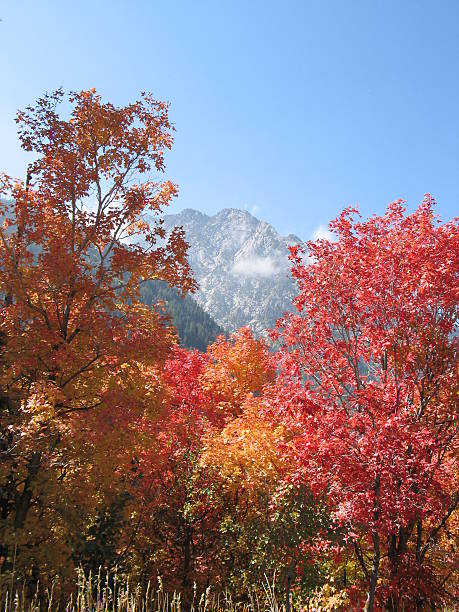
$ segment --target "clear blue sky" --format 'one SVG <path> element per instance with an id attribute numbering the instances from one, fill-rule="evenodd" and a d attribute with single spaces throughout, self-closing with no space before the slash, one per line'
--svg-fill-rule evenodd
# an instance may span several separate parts
<path id="1" fill-rule="evenodd" d="M 282 2 L 265 0 L 90 0 L 5 0 L 0 2 L 0 65 L 2 81 L 0 100 L 0 169 L 24 178 L 27 157 L 19 148 L 13 121 L 16 109 L 27 105 L 48 90 L 95 88 L 116 104 L 128 103 L 143 89 L 171 102 L 171 117 L 177 128 L 175 145 L 168 157 L 167 177 L 179 183 L 181 190 L 173 211 L 190 206 L 211 214 L 225 207 L 248 208 L 280 230 L 307 239 L 318 225 L 327 223 L 347 204 L 358 204 L 365 215 L 382 212 L 388 202 L 402 196 L 412 210 L 428 190 L 438 199 L 438 211 L 445 220 L 459 213 L 459 0 L 383 0 L 286 0 Z"/>

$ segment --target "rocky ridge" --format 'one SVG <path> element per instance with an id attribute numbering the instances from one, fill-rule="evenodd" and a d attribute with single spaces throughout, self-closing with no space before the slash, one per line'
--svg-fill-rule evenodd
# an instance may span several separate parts
<path id="1" fill-rule="evenodd" d="M 200 287 L 194 298 L 217 323 L 230 332 L 248 324 L 258 335 L 273 326 L 277 318 L 291 307 L 291 301 L 296 292 L 294 283 L 291 278 L 288 246 L 302 243 L 296 235 L 282 236 L 269 224 L 256 218 L 246 210 L 224 209 L 212 217 L 192 209 L 186 209 L 177 214 L 164 216 L 164 227 L 168 233 L 176 226 L 183 226 L 190 247 L 189 260 Z"/>

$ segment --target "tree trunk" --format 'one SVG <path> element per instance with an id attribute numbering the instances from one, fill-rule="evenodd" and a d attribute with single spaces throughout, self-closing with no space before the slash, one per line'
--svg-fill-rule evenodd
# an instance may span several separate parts
<path id="1" fill-rule="evenodd" d="M 191 580 L 192 558 L 192 540 L 193 534 L 192 527 L 185 525 L 184 527 L 183 556 L 183 565 L 182 588 L 183 605 L 186 607 L 191 603 L 191 587 L 192 583 Z"/>
<path id="2" fill-rule="evenodd" d="M 374 550 L 373 555 L 373 562 L 371 571 L 369 587 L 366 603 L 364 608 L 365 612 L 373 612 L 374 609 L 375 595 L 378 577 L 379 568 L 380 560 L 380 549 L 379 536 L 377 532 L 372 532 L 372 537 Z"/>
<path id="3" fill-rule="evenodd" d="M 30 506 L 32 498 L 32 485 L 40 468 L 42 456 L 41 452 L 35 451 L 32 454 L 27 467 L 28 472 L 22 493 L 18 494 L 16 498 L 14 525 L 15 530 L 21 529 L 24 526 Z"/>

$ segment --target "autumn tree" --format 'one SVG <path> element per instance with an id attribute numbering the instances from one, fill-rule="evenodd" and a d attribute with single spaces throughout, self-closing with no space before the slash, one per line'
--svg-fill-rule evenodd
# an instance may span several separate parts
<path id="1" fill-rule="evenodd" d="M 249 590 L 262 589 L 267 576 L 275 575 L 280 597 L 287 597 L 294 577 L 298 576 L 297 584 L 303 592 L 310 590 L 321 579 L 312 561 L 312 556 L 304 551 L 304 543 L 328 523 L 325 508 L 313 500 L 306 486 L 297 488 L 284 480 L 292 469 L 292 458 L 281 451 L 291 436 L 285 426 L 273 417 L 271 406 L 272 394 L 276 392 L 276 358 L 264 339 L 254 340 L 248 329 L 238 331 L 234 344 L 223 339 L 208 348 L 213 360 L 202 376 L 202 381 L 219 409 L 226 409 L 226 416 L 220 428 L 213 428 L 205 434 L 200 464 L 208 470 L 214 483 L 218 484 L 222 509 L 219 528 L 219 546 L 215 557 L 214 566 L 218 561 L 225 587 L 244 598 Z"/>
<path id="2" fill-rule="evenodd" d="M 317 532 L 328 527 L 327 507 L 313 498 L 306 484 L 298 486 L 286 481 L 295 466 L 294 456 L 281 451 L 290 441 L 290 433 L 283 424 L 275 421 L 270 410 L 271 395 L 276 389 L 270 380 L 256 396 L 249 395 L 241 406 L 239 415 L 227 422 L 222 430 L 206 437 L 201 463 L 209 469 L 215 482 L 219 483 L 220 497 L 224 500 L 221 524 L 221 543 L 218 553 L 224 568 L 228 588 L 240 594 L 263 587 L 267 576 L 275 578 L 279 596 L 286 599 L 292 586 L 303 595 L 322 581 L 319 564 L 314 564 L 314 554 L 306 549 L 306 543 L 315 538 Z"/>
<path id="3" fill-rule="evenodd" d="M 163 376 L 167 389 L 162 415 L 160 419 L 145 418 L 140 424 L 141 438 L 136 454 L 136 463 L 132 473 L 130 490 L 135 501 L 133 517 L 138 534 L 133 549 L 132 574 L 138 574 L 143 583 L 159 574 L 169 590 L 178 590 L 185 602 L 189 603 L 193 582 L 204 588 L 211 572 L 208 562 L 218 544 L 216 529 L 218 522 L 218 504 L 212 504 L 216 494 L 216 486 L 199 465 L 203 433 L 209 425 L 211 418 L 206 401 L 206 395 L 200 384 L 200 377 L 208 362 L 207 356 L 195 350 L 177 348 L 164 365 Z"/>
<path id="4" fill-rule="evenodd" d="M 458 379 L 457 350 L 459 235 L 457 220 L 442 225 L 434 215 L 434 201 L 428 195 L 416 212 L 407 216 L 400 200 L 390 205 L 385 215 L 364 221 L 356 220 L 357 211 L 348 208 L 330 226 L 337 240 L 319 240 L 308 244 L 309 261 L 301 248 L 292 248 L 293 274 L 300 290 L 295 302 L 298 312 L 281 318 L 274 335 L 280 344 L 278 392 L 271 409 L 293 435 L 287 450 L 296 460 L 288 481 L 299 484 L 306 482 L 318 498 L 325 495 L 340 538 L 328 541 L 328 550 L 335 552 L 343 570 L 340 583 L 357 606 L 365 592 L 367 611 L 381 605 L 389 610 L 424 609 L 457 601 L 459 472 L 458 467 L 459 424 L 457 406 Z M 327 539 L 317 542 L 324 548 Z"/>
<path id="5" fill-rule="evenodd" d="M 186 602 L 191 596 L 193 581 L 203 590 L 211 583 L 214 587 L 225 588 L 229 570 L 221 562 L 222 539 L 224 535 L 222 524 L 230 507 L 237 505 L 234 487 L 224 485 L 227 476 L 217 479 L 213 465 L 202 460 L 204 455 L 210 453 L 218 460 L 219 454 L 216 449 L 221 431 L 241 414 L 244 404 L 262 391 L 264 384 L 274 379 L 273 361 L 265 341 L 255 339 L 249 329 L 241 329 L 228 339 L 221 337 L 209 347 L 207 353 L 176 348 L 164 366 L 161 375 L 167 390 L 162 418 L 157 420 L 144 419 L 141 427 L 142 441 L 137 452 L 136 474 L 142 477 L 133 479 L 133 495 L 138 500 L 134 520 L 139 526 L 139 536 L 136 543 L 134 556 L 141 571 L 149 578 L 159 572 L 170 589 L 177 588 Z M 210 440 L 216 440 L 215 451 L 206 450 Z"/>
<path id="6" fill-rule="evenodd" d="M 0 181 L 2 227 L 0 231 L 0 289 L 4 302 L 0 312 L 1 351 L 0 382 L 2 397 L 0 419 L 0 487 L 2 572 L 7 570 L 15 557 L 29 556 L 30 567 L 39 565 L 36 555 L 46 550 L 46 540 L 66 542 L 64 520 L 72 509 L 72 502 L 95 504 L 99 494 L 89 494 L 85 487 L 92 478 L 102 477 L 95 487 L 110 487 L 116 477 L 112 462 L 134 428 L 136 420 L 148 412 L 154 414 L 160 403 L 160 381 L 151 374 L 166 358 L 174 337 L 160 314 L 139 302 L 139 285 L 147 279 L 161 279 L 185 292 L 195 287 L 186 258 L 187 245 L 181 230 L 175 229 L 167 240 L 161 225 L 162 210 L 178 192 L 174 183 L 152 179 L 164 170 L 164 152 L 172 146 L 172 128 L 168 116 L 168 105 L 144 93 L 139 101 L 119 108 L 102 100 L 95 90 L 70 93 L 67 99 L 68 117 L 59 112 L 59 104 L 67 98 L 61 90 L 42 98 L 16 116 L 22 148 L 34 154 L 24 183 L 2 174 Z M 140 231 L 146 236 L 146 247 L 131 243 Z M 155 219 L 150 225 L 145 221 L 144 212 Z M 76 485 L 66 491 L 68 482 Z"/>

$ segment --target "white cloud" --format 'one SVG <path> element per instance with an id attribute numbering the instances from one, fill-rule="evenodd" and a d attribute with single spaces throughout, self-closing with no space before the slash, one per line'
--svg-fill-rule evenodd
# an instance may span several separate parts
<path id="1" fill-rule="evenodd" d="M 272 276 L 278 272 L 278 268 L 271 257 L 267 257 L 251 256 L 253 257 L 240 258 L 233 266 L 232 271 L 233 275 L 249 277 L 262 277 L 266 278 Z"/>
<path id="2" fill-rule="evenodd" d="M 251 205 L 247 203 L 246 203 L 241 206 L 242 209 L 247 211 L 248 212 L 253 216 L 257 216 L 261 211 L 262 210 L 260 206 L 256 204 Z"/>
<path id="3" fill-rule="evenodd" d="M 332 241 L 333 239 L 333 235 L 326 226 L 321 224 L 314 231 L 312 235 L 312 240 L 325 240 Z"/>

